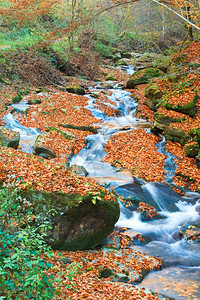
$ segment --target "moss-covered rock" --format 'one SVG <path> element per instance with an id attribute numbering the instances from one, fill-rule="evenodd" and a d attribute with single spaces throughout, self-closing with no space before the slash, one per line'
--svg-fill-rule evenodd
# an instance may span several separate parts
<path id="1" fill-rule="evenodd" d="M 114 77 L 111 73 L 110 75 L 106 77 L 106 81 L 117 81 L 116 77 L 115 79 Z"/>
<path id="2" fill-rule="evenodd" d="M 177 71 L 176 67 L 171 65 L 167 68 L 167 75 L 169 75 L 165 78 L 167 79 L 171 82 L 174 83 L 178 82 L 181 78 L 181 75 L 178 74 Z"/>
<path id="3" fill-rule="evenodd" d="M 164 132 L 165 137 L 169 140 L 180 143 L 183 146 L 192 138 L 186 133 L 182 130 L 180 130 L 176 128 L 174 128 L 170 123 L 170 125 Z"/>
<path id="4" fill-rule="evenodd" d="M 48 139 L 48 134 L 40 134 L 42 135 L 38 135 L 37 140 L 36 138 L 35 144 L 33 148 L 33 152 L 34 154 L 46 159 L 56 158 L 54 157 L 56 157 L 56 155 L 52 150 L 47 148 L 43 145 L 44 141 L 44 139 Z"/>
<path id="5" fill-rule="evenodd" d="M 97 129 L 91 126 L 82 126 L 67 124 L 59 124 L 59 126 L 61 126 L 65 128 L 78 129 L 76 130 L 88 131 L 96 134 L 98 132 Z"/>
<path id="6" fill-rule="evenodd" d="M 0 144 L 1 146 L 10 147 L 16 149 L 17 149 L 19 144 L 20 138 L 20 134 L 9 129 L 10 130 L 4 128 L 0 129 Z"/>
<path id="7" fill-rule="evenodd" d="M 71 85 L 65 89 L 70 93 L 74 93 L 80 95 L 84 95 L 85 93 L 85 89 L 80 86 L 76 85 Z"/>
<path id="8" fill-rule="evenodd" d="M 198 154 L 199 150 L 199 146 L 197 142 L 194 141 L 188 145 L 185 146 L 185 152 L 187 156 L 195 158 Z"/>
<path id="9" fill-rule="evenodd" d="M 166 116 L 159 112 L 155 112 L 154 115 L 154 117 L 153 130 L 157 130 L 158 129 L 159 131 L 163 131 L 171 124 L 169 123 L 176 122 L 181 122 L 182 120 L 182 118 L 177 118 Z"/>
<path id="10" fill-rule="evenodd" d="M 39 103 L 43 102 L 39 99 L 29 99 L 28 102 L 29 105 L 41 104 Z"/>
<path id="11" fill-rule="evenodd" d="M 21 195 L 34 205 L 35 214 L 40 214 L 42 220 L 46 218 L 51 222 L 52 230 L 48 232 L 48 241 L 54 249 L 67 250 L 72 251 L 92 248 L 102 242 L 114 229 L 114 225 L 118 220 L 120 211 L 118 201 L 114 199 L 111 201 L 106 200 L 104 190 L 103 192 L 100 187 L 99 190 L 93 194 L 91 193 L 82 196 L 78 194 L 51 193 L 46 191 L 21 191 Z M 48 214 L 49 211 L 53 212 Z"/>
<path id="12" fill-rule="evenodd" d="M 195 128 L 189 131 L 189 135 L 200 145 L 200 128 L 196 127 L 198 128 Z"/>
<path id="13" fill-rule="evenodd" d="M 177 104 L 179 105 L 174 105 L 172 104 L 168 101 L 167 100 L 163 101 L 163 105 L 166 109 L 171 110 L 173 110 L 184 114 L 189 115 L 192 117 L 194 117 L 197 111 L 197 109 L 195 103 L 196 102 L 194 98 L 192 101 L 185 105 Z"/>
<path id="14" fill-rule="evenodd" d="M 131 89 L 135 87 L 137 85 L 141 84 L 145 84 L 149 82 L 152 78 L 159 77 L 163 75 L 163 72 L 157 68 L 146 68 L 142 70 L 140 70 L 138 71 L 133 74 L 127 82 L 127 88 Z"/>
<path id="15" fill-rule="evenodd" d="M 159 88 L 157 84 L 153 83 L 149 83 L 149 84 L 146 89 L 145 92 L 145 96 L 147 97 L 146 104 L 153 110 L 155 110 L 157 105 L 159 102 L 161 98 L 163 93 L 162 92 Z"/>

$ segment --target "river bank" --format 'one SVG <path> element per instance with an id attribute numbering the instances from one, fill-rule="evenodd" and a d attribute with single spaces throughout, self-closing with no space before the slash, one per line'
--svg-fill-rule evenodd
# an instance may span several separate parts
<path id="1" fill-rule="evenodd" d="M 40 100 L 41 103 L 32 105 L 25 114 L 21 111 L 12 111 L 12 115 L 24 126 L 36 128 L 43 133 L 43 138 L 40 142 L 40 147 L 50 149 L 56 156 L 46 160 L 42 156 L 24 155 L 21 151 L 2 148 L 1 153 L 2 165 L 2 176 L 5 182 L 8 182 L 7 175 L 14 175 L 18 179 L 18 188 L 25 188 L 29 187 L 40 190 L 71 192 L 75 191 L 82 194 L 97 191 L 97 182 L 84 176 L 71 175 L 74 165 L 83 166 L 92 178 L 101 183 L 108 199 L 111 195 L 106 191 L 105 187 L 118 193 L 118 198 L 130 208 L 121 207 L 121 216 L 118 226 L 132 228 L 135 232 L 124 233 L 127 238 L 125 243 L 120 235 L 121 244 L 118 248 L 129 247 L 133 237 L 137 241 L 137 245 L 141 246 L 143 239 L 154 235 L 153 239 L 148 240 L 147 244 L 151 245 L 151 241 L 157 241 L 155 228 L 164 228 L 163 232 L 159 236 L 159 240 L 166 245 L 177 245 L 176 241 L 180 242 L 180 237 L 172 237 L 175 232 L 179 233 L 183 220 L 186 225 L 191 225 L 191 221 L 198 222 L 198 194 L 192 194 L 182 198 L 172 190 L 187 192 L 177 187 L 182 186 L 197 191 L 200 178 L 195 158 L 185 157 L 184 146 L 173 141 L 165 145 L 167 152 L 158 151 L 158 144 L 163 142 L 162 137 L 158 137 L 158 130 L 154 136 L 149 129 L 156 113 L 146 103 L 144 83 L 139 88 L 126 92 L 120 88 L 118 80 L 111 80 L 97 85 L 93 83 L 85 86 L 86 96 L 82 96 L 59 91 L 51 87 L 51 92 L 47 91 L 38 93 L 33 92 L 27 96 L 23 97 L 23 101 Z M 92 259 L 88 259 L 88 252 L 85 253 L 87 261 L 81 260 L 82 254 L 77 251 L 77 257 L 72 261 L 80 264 L 82 271 L 79 280 L 85 282 L 85 289 L 76 291 L 68 290 L 63 295 L 70 295 L 71 299 L 81 299 L 90 299 L 88 293 L 90 285 L 93 299 L 98 299 L 102 293 L 108 299 L 124 299 L 156 299 L 157 295 L 149 294 L 143 290 L 133 290 L 130 285 L 125 285 L 99 280 L 99 268 L 102 264 L 104 269 L 114 269 L 114 273 L 127 274 L 126 282 L 131 282 L 130 274 L 123 265 L 121 269 L 109 264 L 112 260 L 109 251 L 103 254 L 91 252 Z M 134 258 L 134 250 L 123 250 L 132 252 L 128 267 L 136 269 L 139 274 L 144 267 L 151 270 L 158 266 L 160 269 L 160 262 L 152 262 L 150 257 L 148 268 L 146 258 L 140 251 L 137 258 Z M 150 182 L 165 182 L 167 172 L 166 163 L 168 152 L 172 153 L 178 166 L 170 176 L 175 182 L 169 190 L 166 184 L 153 186 Z M 161 223 L 157 220 L 151 222 L 152 216 L 147 214 L 141 222 L 139 212 L 140 204 L 149 198 L 155 203 L 148 203 L 149 206 L 140 208 L 149 212 L 151 204 L 165 219 Z M 199 115 L 199 102 L 198 98 L 196 104 L 197 110 L 195 117 L 185 116 L 181 123 L 183 128 L 192 121 L 190 130 L 197 128 Z M 122 84 L 125 85 L 130 75 L 122 71 L 116 71 L 112 68 L 105 76 L 111 76 L 115 79 L 125 79 Z M 168 229 L 168 222 L 175 217 L 180 214 L 179 221 Z M 199 256 L 197 255 L 191 263 L 191 267 L 198 266 Z M 106 255 L 106 260 L 99 260 L 96 264 L 94 256 Z M 62 166 L 67 163 L 71 163 L 71 168 L 67 172 Z M 183 299 L 188 299 L 187 292 L 191 284 L 185 286 L 185 294 Z M 188 205 L 175 205 L 181 198 L 182 202 L 186 200 Z M 145 196 L 144 187 L 149 181 L 148 195 Z M 138 106 L 135 102 L 130 93 L 137 97 Z M 198 77 L 194 86 L 198 93 Z M 125 188 L 121 194 L 115 187 Z M 165 207 L 166 195 L 171 196 Z M 168 241 L 162 239 L 166 233 L 169 237 Z M 66 252 L 63 257 L 75 256 Z M 131 188 L 122 187 L 126 184 L 132 184 Z M 63 138 L 63 134 L 70 136 L 70 139 Z M 133 182 L 133 175 L 140 180 Z M 119 250 L 114 256 L 116 261 L 119 254 Z M 128 254 L 121 253 L 122 259 Z M 142 259 L 142 267 L 137 265 Z M 133 259 L 136 265 L 130 265 Z M 99 130 L 94 135 L 93 129 Z M 191 254 L 194 250 L 190 250 L 187 255 Z M 188 94 L 188 87 L 184 92 Z M 174 208 L 169 208 L 172 203 Z M 105 163 L 109 162 L 111 166 Z"/>

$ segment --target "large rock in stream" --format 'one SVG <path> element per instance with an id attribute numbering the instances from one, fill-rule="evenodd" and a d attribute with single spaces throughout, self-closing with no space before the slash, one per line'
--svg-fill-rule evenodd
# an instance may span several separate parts
<path id="1" fill-rule="evenodd" d="M 21 195 L 34 205 L 35 214 L 41 216 L 41 221 L 46 219 L 49 220 L 52 226 L 52 230 L 48 232 L 47 242 L 55 249 L 74 251 L 76 250 L 91 249 L 99 244 L 114 230 L 114 226 L 118 219 L 120 212 L 119 205 L 116 199 L 112 198 L 114 200 L 106 200 L 105 193 L 103 190 L 99 189 L 99 191 L 92 194 L 91 192 L 86 195 L 57 193 L 44 191 L 21 191 Z"/>

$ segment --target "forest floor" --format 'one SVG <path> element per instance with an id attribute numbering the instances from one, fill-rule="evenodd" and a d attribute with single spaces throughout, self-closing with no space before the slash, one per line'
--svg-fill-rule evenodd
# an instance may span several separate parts
<path id="1" fill-rule="evenodd" d="M 58 89 L 53 85 L 43 88 L 43 94 L 36 94 L 37 88 L 31 87 L 27 99 L 36 99 L 41 100 L 40 104 L 32 105 L 25 115 L 14 112 L 15 116 L 23 126 L 38 128 L 42 133 L 48 133 L 48 138 L 42 142 L 44 147 L 51 149 L 57 156 L 47 161 L 37 156 L 30 155 L 15 149 L 0 147 L 1 159 L 0 164 L 2 180 L 7 183 L 14 178 L 18 179 L 17 186 L 22 189 L 29 187 L 39 190 L 47 190 L 56 192 L 85 194 L 96 190 L 98 186 L 95 180 L 77 176 L 65 168 L 65 164 L 71 155 L 77 154 L 86 144 L 86 137 L 93 132 L 79 129 L 80 125 L 95 128 L 97 120 L 87 108 L 87 98 Z M 134 250 L 127 249 L 130 239 L 121 233 L 115 233 L 120 236 L 122 256 L 120 256 L 114 251 L 105 253 L 101 250 L 91 251 L 64 252 L 61 254 L 55 250 L 55 261 L 50 261 L 54 266 L 50 272 L 58 278 L 62 272 L 62 284 L 59 288 L 61 292 L 57 299 L 137 299 L 159 299 L 158 294 L 118 282 L 112 282 L 100 275 L 104 269 L 115 269 L 115 273 L 126 273 L 126 265 L 138 274 L 145 270 L 151 270 L 162 267 L 160 260 L 149 256 L 147 259 L 143 253 L 135 253 Z M 164 165 L 166 156 L 158 152 L 155 144 L 159 141 L 159 137 L 148 133 L 142 127 L 136 129 L 113 136 L 106 144 L 105 149 L 107 153 L 105 161 L 116 165 L 132 172 L 134 176 L 143 179 L 148 182 L 153 181 L 163 182 L 165 173 Z M 160 90 L 165 91 L 165 95 L 172 106 L 187 104 L 196 96 L 196 114 L 192 117 L 161 106 L 156 111 L 172 118 L 183 118 L 181 122 L 171 122 L 170 127 L 183 130 L 187 134 L 192 130 L 198 130 L 200 122 L 200 41 L 191 44 L 185 49 L 172 57 L 172 66 L 176 62 L 176 67 L 179 74 L 184 74 L 178 82 L 174 83 L 160 79 L 155 80 Z M 191 144 L 191 139 L 185 145 L 172 141 L 167 141 L 167 150 L 176 156 L 177 167 L 173 181 L 179 186 L 186 187 L 193 191 L 200 191 L 200 171 L 195 158 L 186 156 L 185 147 Z M 0 107 L 1 126 L 5 125 L 3 117 L 11 109 L 5 110 L 5 104 L 8 105 L 19 92 L 19 86 L 12 82 L 8 84 L 6 77 L 1 83 L 1 89 L 0 93 L 1 99 Z M 147 106 L 145 93 L 146 85 L 143 84 L 130 91 L 138 103 L 137 116 L 152 122 L 154 121 L 154 111 Z M 124 72 L 102 67 L 101 77 L 104 81 L 106 76 L 112 74 L 116 81 L 125 84 L 130 76 Z M 104 96 L 102 92 L 98 103 L 108 116 L 116 115 L 116 111 L 104 105 Z M 89 82 L 78 79 L 68 78 L 68 83 L 84 85 L 86 89 Z M 61 261 L 64 256 L 74 261 L 71 265 L 66 265 Z M 76 274 L 69 280 L 69 274 L 73 269 L 76 262 Z M 76 129 L 64 127 L 65 124 L 77 126 Z M 105 190 L 108 200 L 112 200 L 112 196 Z M 71 135 L 70 139 L 66 139 L 63 134 Z M 123 261 L 123 267 L 119 266 Z M 23 90 L 27 89 L 23 85 Z"/>

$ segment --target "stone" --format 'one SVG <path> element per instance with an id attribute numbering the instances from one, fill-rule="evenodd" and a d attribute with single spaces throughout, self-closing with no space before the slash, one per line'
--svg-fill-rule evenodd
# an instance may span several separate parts
<path id="1" fill-rule="evenodd" d="M 79 176 L 85 176 L 85 177 L 89 174 L 86 169 L 82 166 L 74 165 L 72 165 L 71 168 L 72 173 L 75 173 Z"/>
<path id="2" fill-rule="evenodd" d="M 115 79 L 114 77 L 111 73 L 109 76 L 107 76 L 105 80 L 108 81 L 117 81 L 116 77 Z"/>
<path id="3" fill-rule="evenodd" d="M 85 93 L 85 89 L 82 87 L 78 85 L 71 85 L 65 89 L 70 93 L 74 93 L 80 95 L 84 95 Z"/>
<path id="4" fill-rule="evenodd" d="M 12 131 L 11 129 L 1 128 L 0 131 L 0 144 L 1 146 L 10 147 L 16 149 L 17 149 L 19 144 L 20 138 L 20 134 L 17 132 Z"/>
<path id="5" fill-rule="evenodd" d="M 175 105 L 171 104 L 168 100 L 163 101 L 162 103 L 165 108 L 169 110 L 173 110 L 190 116 L 193 117 L 194 117 L 197 111 L 195 100 L 194 98 L 193 100 L 190 100 L 192 101 L 185 105 L 183 105 L 179 104 L 174 106 Z"/>
<path id="6" fill-rule="evenodd" d="M 43 134 L 39 135 L 38 136 L 35 142 L 35 144 L 33 148 L 33 153 L 38 156 L 43 157 L 41 158 L 48 159 L 55 158 L 56 156 L 56 155 L 52 150 L 47 148 L 44 146 L 43 145 L 44 140 L 45 142 L 45 138 L 48 138 L 48 132 L 47 134 Z"/>
<path id="7" fill-rule="evenodd" d="M 39 99 L 29 99 L 28 102 L 29 105 L 41 104 L 39 103 L 43 102 Z"/>
<path id="8" fill-rule="evenodd" d="M 192 138 L 186 133 L 182 130 L 175 128 L 170 124 L 170 125 L 164 132 L 164 136 L 169 140 L 180 143 L 183 146 Z"/>
<path id="9" fill-rule="evenodd" d="M 186 156 L 195 158 L 198 154 L 199 150 L 199 145 L 194 141 L 188 145 L 185 146 L 185 150 Z"/>
<path id="10" fill-rule="evenodd" d="M 152 78 L 159 77 L 163 75 L 163 72 L 161 71 L 157 68 L 147 68 L 137 71 L 132 75 L 131 76 L 127 82 L 127 87 L 128 89 L 132 89 L 136 86 L 142 84 L 147 84 Z"/>
<path id="11" fill-rule="evenodd" d="M 156 110 L 156 108 L 163 94 L 161 90 L 159 88 L 157 84 L 153 83 L 154 84 L 149 84 L 146 89 L 145 94 L 145 95 L 147 98 L 146 103 L 152 110 Z"/>
<path id="12" fill-rule="evenodd" d="M 33 204 L 35 215 L 40 213 L 40 222 L 47 219 L 53 227 L 47 233 L 47 242 L 55 249 L 73 251 L 93 248 L 99 244 L 114 230 L 114 226 L 119 217 L 120 211 L 117 199 L 113 198 L 110 200 L 105 199 L 105 193 L 99 185 L 99 190 L 95 191 L 93 195 L 92 191 L 86 195 L 58 193 L 54 192 L 30 190 L 20 191 L 20 195 L 28 201 Z"/>

